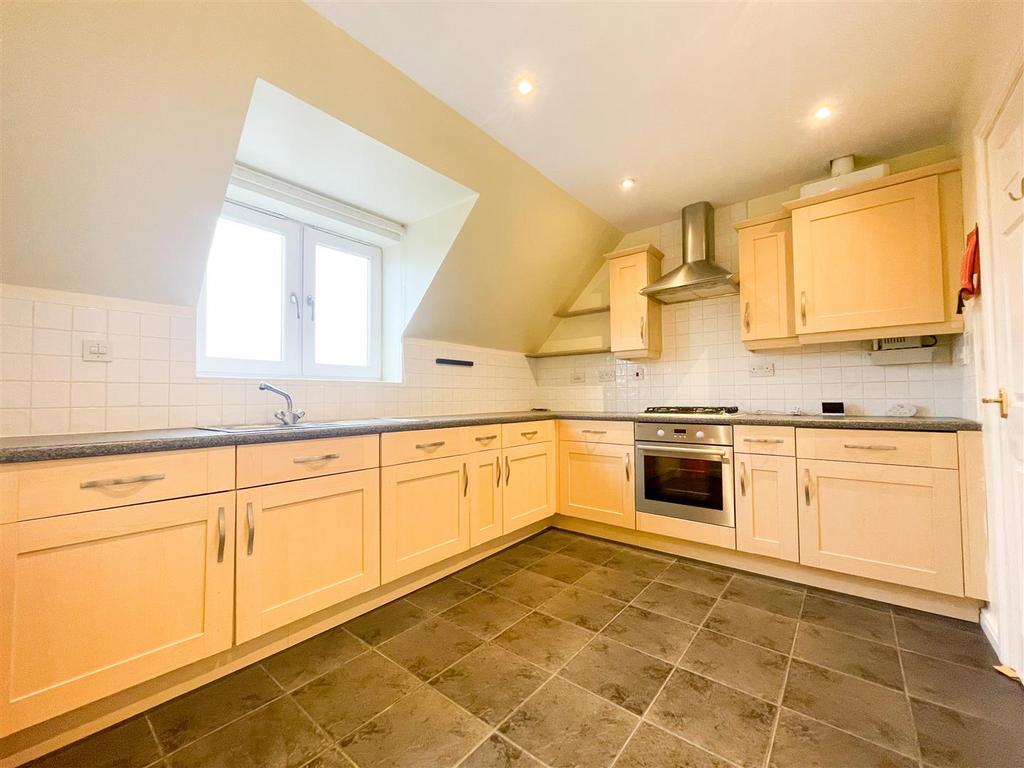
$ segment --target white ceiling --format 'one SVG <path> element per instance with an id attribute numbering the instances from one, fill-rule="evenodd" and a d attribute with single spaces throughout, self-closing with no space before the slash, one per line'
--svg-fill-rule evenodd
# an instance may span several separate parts
<path id="1" fill-rule="evenodd" d="M 719 204 L 756 197 L 823 174 L 828 158 L 849 153 L 876 159 L 948 141 L 979 36 L 991 9 L 983 2 L 693 3 L 360 3 L 312 1 L 311 5 L 612 223 L 627 231 L 667 221 L 685 204 L 703 198 Z M 513 82 L 523 74 L 535 79 L 537 90 L 525 100 L 514 93 Z M 836 114 L 824 124 L 813 119 L 815 109 L 827 103 Z M 637 186 L 626 194 L 616 184 L 622 176 L 636 176 Z"/>

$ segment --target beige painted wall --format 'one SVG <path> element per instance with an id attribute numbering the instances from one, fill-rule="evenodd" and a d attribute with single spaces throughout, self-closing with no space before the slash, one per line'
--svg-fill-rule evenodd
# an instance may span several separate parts
<path id="1" fill-rule="evenodd" d="M 535 350 L 555 326 L 553 312 L 586 283 L 621 233 L 419 86 L 302 3 L 4 3 L 2 67 L 3 111 L 0 122 L 3 159 L 1 282 L 176 304 L 196 303 L 209 241 L 225 189 L 253 84 L 260 77 L 481 194 L 478 202 L 405 331 L 408 335 L 521 351 Z"/>

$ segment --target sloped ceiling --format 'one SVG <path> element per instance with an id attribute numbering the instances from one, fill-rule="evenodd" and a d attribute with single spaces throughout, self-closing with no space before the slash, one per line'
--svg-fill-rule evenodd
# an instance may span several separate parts
<path id="1" fill-rule="evenodd" d="M 536 349 L 554 325 L 553 312 L 584 284 L 621 233 L 508 150 L 302 3 L 83 3 L 22 3 L 4 5 L 2 65 L 3 110 L 0 125 L 3 159 L 0 281 L 4 282 L 178 304 L 196 303 L 208 247 L 230 174 L 254 83 L 260 77 L 481 195 L 408 326 L 406 334 L 521 351 Z"/>

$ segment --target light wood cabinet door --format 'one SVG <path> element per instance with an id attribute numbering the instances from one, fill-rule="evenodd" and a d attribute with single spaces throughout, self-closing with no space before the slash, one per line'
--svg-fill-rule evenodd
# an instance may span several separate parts
<path id="1" fill-rule="evenodd" d="M 524 445 L 504 450 L 503 461 L 504 474 L 503 503 L 504 533 L 509 533 L 517 529 L 551 516 L 555 513 L 556 499 L 556 477 L 555 442 L 533 445 Z"/>
<path id="2" fill-rule="evenodd" d="M 736 479 L 736 548 L 741 551 L 797 562 L 799 558 L 799 538 L 797 496 L 796 459 L 792 457 L 735 453 Z"/>
<path id="3" fill-rule="evenodd" d="M 660 275 L 659 259 L 648 250 L 642 250 L 638 252 L 609 259 L 610 333 L 612 351 L 621 358 L 657 358 L 661 352 L 661 305 L 639 292 Z"/>
<path id="4" fill-rule="evenodd" d="M 797 334 L 903 326 L 944 321 L 942 241 L 938 177 L 932 176 L 793 210 L 794 288 Z"/>
<path id="5" fill-rule="evenodd" d="M 500 450 L 495 449 L 467 455 L 469 473 L 470 527 L 470 546 L 476 546 L 502 535 L 503 527 L 502 459 Z"/>
<path id="6" fill-rule="evenodd" d="M 0 525 L 0 723 L 0 735 L 6 735 L 229 648 L 232 640 L 234 492 L 229 492 Z"/>
<path id="7" fill-rule="evenodd" d="M 578 442 L 561 442 L 559 446 L 559 513 L 632 529 L 636 528 L 632 446 Z"/>
<path id="8" fill-rule="evenodd" d="M 801 564 L 962 597 L 964 590 L 958 474 L 956 470 L 812 460 L 799 460 L 798 465 L 798 493 Z"/>
<path id="9" fill-rule="evenodd" d="M 797 344 L 794 327 L 793 300 L 791 286 L 793 269 L 791 220 L 787 218 L 741 229 L 738 233 L 739 251 L 741 326 L 741 340 L 748 346 L 784 346 L 787 341 L 791 345 Z M 758 342 L 776 342 L 771 344 L 758 345 Z"/>
<path id="10" fill-rule="evenodd" d="M 379 470 L 374 469 L 252 488 L 237 493 L 236 616 L 236 642 L 244 642 L 379 586 L 380 582 L 379 508 Z"/>
<path id="11" fill-rule="evenodd" d="M 388 467 L 381 469 L 381 583 L 393 580 L 465 551 L 470 547 L 469 456 L 456 456 Z"/>

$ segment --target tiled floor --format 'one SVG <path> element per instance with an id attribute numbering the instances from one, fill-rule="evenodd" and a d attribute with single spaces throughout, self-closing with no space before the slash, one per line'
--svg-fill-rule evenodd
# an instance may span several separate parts
<path id="1" fill-rule="evenodd" d="M 1024 764 L 1024 688 L 992 670 L 993 653 L 974 625 L 551 530 L 323 635 L 38 761 L 33 766 L 197 768 L 387 766 L 490 768 L 494 767 L 741 768 L 805 768 L 1018 767 Z"/>

